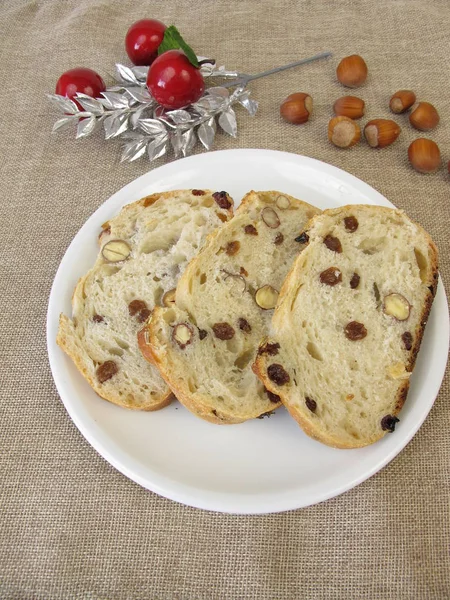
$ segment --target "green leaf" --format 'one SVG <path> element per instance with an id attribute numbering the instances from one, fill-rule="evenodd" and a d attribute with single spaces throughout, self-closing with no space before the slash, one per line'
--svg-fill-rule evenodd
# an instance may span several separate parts
<path id="1" fill-rule="evenodd" d="M 165 30 L 164 37 L 158 48 L 158 55 L 160 55 L 168 50 L 179 49 L 185 53 L 189 61 L 194 67 L 198 68 L 199 64 L 195 53 L 191 47 L 185 42 L 178 30 L 173 24 Z"/>

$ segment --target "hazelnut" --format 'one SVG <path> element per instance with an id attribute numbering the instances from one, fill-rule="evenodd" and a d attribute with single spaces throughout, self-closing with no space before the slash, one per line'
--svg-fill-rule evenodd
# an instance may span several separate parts
<path id="1" fill-rule="evenodd" d="M 276 200 L 276 204 L 279 209 L 284 210 L 288 209 L 290 207 L 291 203 L 291 202 L 288 197 L 283 195 L 279 195 Z"/>
<path id="2" fill-rule="evenodd" d="M 128 259 L 131 253 L 131 248 L 128 243 L 123 240 L 117 239 L 108 241 L 102 248 L 101 253 L 103 257 L 107 262 L 114 263 L 124 261 Z"/>
<path id="3" fill-rule="evenodd" d="M 220 322 L 222 323 L 217 323 L 212 326 L 212 328 L 216 337 L 221 340 L 229 340 L 233 338 L 235 334 L 235 330 L 232 326 L 225 322 Z"/>
<path id="4" fill-rule="evenodd" d="M 287 97 L 282 103 L 280 107 L 280 116 L 286 121 L 293 124 L 302 124 L 308 121 L 313 108 L 313 102 L 311 96 L 305 93 L 294 93 Z"/>
<path id="5" fill-rule="evenodd" d="M 411 306 L 407 299 L 402 295 L 398 293 L 392 293 L 384 297 L 383 306 L 383 311 L 386 315 L 394 317 L 397 321 L 404 321 L 408 319 L 410 314 Z"/>
<path id="6" fill-rule="evenodd" d="M 416 100 L 416 96 L 414 92 L 410 90 L 399 90 L 391 97 L 389 105 L 392 112 L 396 114 L 402 113 L 406 111 L 414 104 Z"/>
<path id="7" fill-rule="evenodd" d="M 331 119 L 328 126 L 328 139 L 336 146 L 342 148 L 348 148 L 358 143 L 359 142 L 361 133 L 359 125 L 351 119 L 345 116 L 338 116 Z"/>
<path id="8" fill-rule="evenodd" d="M 263 309 L 266 310 L 273 309 L 276 305 L 279 293 L 276 289 L 269 285 L 264 285 L 256 291 L 255 298 L 256 303 Z"/>
<path id="9" fill-rule="evenodd" d="M 325 284 L 329 286 L 334 286 L 342 281 L 342 273 L 337 267 L 331 267 L 320 273 L 320 276 L 319 276 L 321 283 Z"/>
<path id="10" fill-rule="evenodd" d="M 348 117 L 352 119 L 357 119 L 361 118 L 364 114 L 365 108 L 365 103 L 362 99 L 352 96 L 345 96 L 336 100 L 333 106 L 334 113 L 338 116 L 344 116 Z"/>
<path id="11" fill-rule="evenodd" d="M 180 348 L 183 349 L 191 343 L 194 335 L 194 331 L 191 325 L 187 323 L 180 323 L 174 326 L 172 333 L 172 337 L 173 341 L 177 343 Z"/>
<path id="12" fill-rule="evenodd" d="M 170 307 L 174 305 L 175 304 L 176 296 L 176 289 L 171 289 L 164 294 L 162 298 L 162 302 L 163 306 Z"/>
<path id="13" fill-rule="evenodd" d="M 247 284 L 245 279 L 242 275 L 234 273 L 232 273 L 224 269 L 221 269 L 221 272 L 225 273 L 224 278 L 225 282 L 229 279 L 235 282 L 235 283 L 239 282 L 242 287 L 242 293 L 244 293 L 245 292 L 247 288 Z"/>
<path id="14" fill-rule="evenodd" d="M 276 212 L 272 207 L 266 207 L 262 210 L 261 215 L 262 219 L 267 226 L 274 229 L 280 227 L 280 220 Z"/>
<path id="15" fill-rule="evenodd" d="M 227 244 L 227 245 L 225 249 L 226 254 L 230 256 L 233 256 L 239 251 L 240 247 L 240 242 L 238 241 L 232 241 Z"/>
<path id="16" fill-rule="evenodd" d="M 278 385 L 284 385 L 290 381 L 290 377 L 282 365 L 274 363 L 269 366 L 267 371 L 269 379 Z"/>
<path id="17" fill-rule="evenodd" d="M 409 117 L 410 123 L 413 127 L 421 131 L 429 131 L 433 129 L 438 125 L 440 118 L 436 108 L 431 103 L 425 102 L 421 102 L 414 108 Z"/>
<path id="18" fill-rule="evenodd" d="M 424 138 L 420 138 L 413 141 L 408 148 L 408 157 L 411 164 L 415 170 L 421 173 L 435 173 L 440 168 L 441 162 L 441 154 L 438 146 L 434 141 Z"/>
<path id="19" fill-rule="evenodd" d="M 367 66 L 363 58 L 358 55 L 352 55 L 342 59 L 337 68 L 336 72 L 338 81 L 346 87 L 355 88 L 361 86 L 366 80 L 368 72 Z"/>
<path id="20" fill-rule="evenodd" d="M 102 384 L 113 377 L 119 370 L 118 365 L 114 361 L 110 360 L 103 363 L 97 367 L 96 372 L 96 376 L 98 381 Z"/>
<path id="21" fill-rule="evenodd" d="M 367 330 L 363 324 L 356 321 L 352 321 L 347 324 L 344 330 L 346 337 L 351 341 L 358 341 L 364 339 L 367 335 Z"/>
<path id="22" fill-rule="evenodd" d="M 368 122 L 364 128 L 364 133 L 367 143 L 373 148 L 383 148 L 392 144 L 398 137 L 401 131 L 400 126 L 392 120 L 384 119 L 375 119 Z"/>

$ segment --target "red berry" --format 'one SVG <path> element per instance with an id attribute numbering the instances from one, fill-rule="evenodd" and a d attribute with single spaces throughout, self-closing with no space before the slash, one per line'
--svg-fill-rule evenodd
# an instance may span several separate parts
<path id="1" fill-rule="evenodd" d="M 99 97 L 101 92 L 106 89 L 103 79 L 93 70 L 86 68 L 79 67 L 67 71 L 61 75 L 57 82 L 55 93 L 73 99 L 77 92 L 83 93 L 92 97 Z M 84 110 L 76 100 L 75 101 L 80 110 Z"/>
<path id="2" fill-rule="evenodd" d="M 157 56 L 157 50 L 163 39 L 166 27 L 162 22 L 152 19 L 144 19 L 133 23 L 126 34 L 125 43 L 126 52 L 133 64 L 140 66 L 147 66 L 151 64 Z"/>
<path id="3" fill-rule="evenodd" d="M 170 50 L 160 55 L 153 63 L 150 67 L 147 78 L 147 86 L 150 92 L 159 104 L 168 109 L 176 109 L 184 107 L 198 100 L 203 94 L 205 88 L 204 81 L 199 69 L 195 68 L 189 61 L 185 54 L 179 50 Z"/>

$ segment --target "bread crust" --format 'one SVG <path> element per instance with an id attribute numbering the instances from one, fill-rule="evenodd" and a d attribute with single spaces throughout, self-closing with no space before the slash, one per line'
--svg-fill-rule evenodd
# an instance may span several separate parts
<path id="1" fill-rule="evenodd" d="M 339 438 L 328 433 L 317 424 L 313 426 L 294 405 L 289 402 L 287 390 L 280 386 L 276 385 L 267 377 L 267 367 L 268 359 L 259 353 L 252 367 L 256 375 L 271 392 L 278 394 L 288 411 L 309 437 L 332 447 L 343 449 L 348 449 L 364 447 L 381 439 L 387 432 L 380 429 L 370 438 L 365 438 L 359 441 L 355 439 L 351 444 Z M 427 280 L 422 282 L 430 288 L 422 308 L 420 320 L 414 331 L 414 345 L 405 369 L 410 373 L 413 371 L 437 287 L 438 275 L 438 254 L 436 246 L 427 232 L 418 224 L 409 220 L 416 226 L 427 241 L 429 252 L 429 265 Z M 282 299 L 290 297 L 290 291 L 296 287 L 302 255 L 295 262 L 282 287 L 277 311 L 288 313 L 290 309 Z M 394 409 L 389 413 L 393 416 L 398 416 L 407 398 L 409 387 L 409 379 L 400 380 L 392 405 Z M 353 211 L 362 205 L 347 205 L 337 209 L 331 209 L 324 211 L 323 216 L 344 214 L 348 211 Z M 371 210 L 375 212 L 394 213 L 405 216 L 403 211 L 386 207 L 370 206 Z M 307 229 L 311 229 L 320 218 L 320 214 L 308 223 Z M 261 346 L 268 342 L 275 342 L 277 337 L 263 340 Z"/>

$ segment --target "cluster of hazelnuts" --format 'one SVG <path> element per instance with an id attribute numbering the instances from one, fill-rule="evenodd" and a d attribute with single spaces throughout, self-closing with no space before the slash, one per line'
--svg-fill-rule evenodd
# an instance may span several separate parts
<path id="1" fill-rule="evenodd" d="M 328 138 L 336 147 L 349 148 L 358 143 L 361 137 L 361 130 L 356 120 L 364 116 L 365 104 L 363 100 L 354 96 L 344 96 L 335 101 L 333 108 L 336 116 L 330 120 L 328 127 Z M 412 108 L 409 118 L 410 123 L 416 130 L 429 131 L 435 128 L 439 122 L 440 118 L 436 108 L 428 102 L 420 102 L 416 104 L 416 95 L 411 90 L 399 90 L 391 97 L 389 105 L 392 112 L 396 114 L 404 113 Z M 434 173 L 441 167 L 441 155 L 438 145 L 430 139 L 418 138 L 411 143 L 408 150 L 409 161 L 416 171 L 423 173 Z M 363 130 L 364 137 L 371 148 L 383 148 L 392 144 L 398 137 L 401 131 L 400 125 L 390 119 L 373 119 L 366 124 Z M 311 96 L 305 93 L 295 93 L 287 97 L 280 106 L 281 117 L 289 123 L 302 124 L 308 121 L 312 111 L 313 103 Z M 336 71 L 338 81 L 345 87 L 356 88 L 364 84 L 368 73 L 367 65 L 360 55 L 352 55 L 342 59 Z M 450 161 L 448 167 L 450 174 Z"/>

